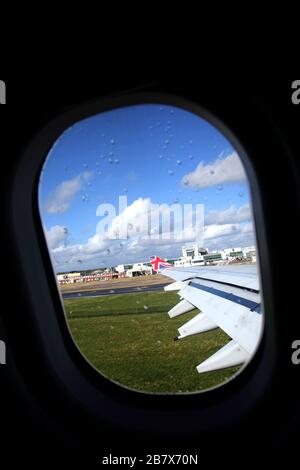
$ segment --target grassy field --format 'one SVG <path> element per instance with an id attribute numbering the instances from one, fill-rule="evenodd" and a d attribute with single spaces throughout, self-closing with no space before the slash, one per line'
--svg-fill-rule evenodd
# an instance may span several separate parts
<path id="1" fill-rule="evenodd" d="M 91 298 L 65 299 L 64 303 L 69 326 L 75 341 L 83 354 L 102 374 L 115 381 L 130 388 L 143 391 L 165 393 L 190 392 L 198 391 L 213 387 L 225 381 L 238 371 L 239 367 L 201 374 L 196 371 L 196 366 L 224 345 L 229 339 L 222 330 L 216 330 L 187 338 L 174 342 L 173 338 L 178 336 L 177 328 L 197 314 L 198 311 L 191 312 L 173 319 L 168 318 L 167 311 L 178 302 L 179 298 L 176 292 L 165 292 L 134 293 Z"/>

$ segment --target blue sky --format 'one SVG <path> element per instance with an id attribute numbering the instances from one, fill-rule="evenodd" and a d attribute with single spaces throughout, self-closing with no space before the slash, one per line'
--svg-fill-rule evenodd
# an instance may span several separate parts
<path id="1" fill-rule="evenodd" d="M 233 231 L 233 237 L 221 237 L 222 229 L 216 230 L 216 237 L 210 236 L 215 233 L 211 227 L 206 245 L 212 249 L 222 248 L 233 242 L 237 247 L 244 243 L 250 244 L 254 241 L 250 228 L 242 229 L 251 223 L 248 188 L 238 156 L 228 140 L 208 122 L 189 112 L 165 105 L 139 105 L 111 111 L 83 120 L 64 132 L 49 152 L 41 176 L 39 198 L 40 210 L 45 232 L 57 270 L 66 271 L 72 269 L 95 268 L 99 266 L 144 260 L 154 248 L 148 242 L 147 247 L 134 252 L 133 246 L 139 246 L 139 236 L 133 238 L 122 244 L 122 253 L 108 247 L 112 245 L 97 239 L 98 251 L 94 239 L 99 218 L 95 213 L 99 204 L 108 203 L 118 207 L 119 195 L 126 195 L 128 207 L 140 200 L 140 207 L 144 207 L 141 202 L 147 199 L 156 204 L 204 204 L 206 216 L 210 226 L 218 225 L 239 224 Z M 158 242 L 155 250 L 159 249 L 162 256 L 177 256 L 181 254 L 180 243 L 160 246 Z M 93 239 L 93 249 L 89 249 Z"/>

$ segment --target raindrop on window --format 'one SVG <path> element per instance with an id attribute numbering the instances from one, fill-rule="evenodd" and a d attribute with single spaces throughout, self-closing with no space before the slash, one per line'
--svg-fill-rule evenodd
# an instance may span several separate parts
<path id="1" fill-rule="evenodd" d="M 106 352 L 109 361 L 111 348 L 120 343 L 122 347 L 113 349 L 117 359 L 106 377 L 129 388 L 156 393 L 178 393 L 182 390 L 193 392 L 217 385 L 233 374 L 229 371 L 215 372 L 197 381 L 193 370 L 208 353 L 205 344 L 199 343 L 192 361 L 188 355 L 195 345 L 187 348 L 187 367 L 180 365 L 174 373 L 174 356 L 184 354 L 178 342 L 170 345 L 173 354 L 163 356 L 157 362 L 157 346 L 164 346 L 163 338 L 159 340 L 159 328 L 176 328 L 185 322 L 169 325 L 164 313 L 176 303 L 172 293 L 147 293 L 148 286 L 160 281 L 153 272 L 147 255 L 152 255 L 156 245 L 162 245 L 160 257 L 172 256 L 179 269 L 186 268 L 191 260 L 185 258 L 186 248 L 198 246 L 197 220 L 192 204 L 207 203 L 209 231 L 204 230 L 204 243 L 207 247 L 209 264 L 228 263 L 221 252 L 231 249 L 229 243 L 242 243 L 243 225 L 237 225 L 229 231 L 218 225 L 219 215 L 229 210 L 232 204 L 243 206 L 248 200 L 247 180 L 243 183 L 238 174 L 235 181 L 235 165 L 220 179 L 215 178 L 230 161 L 225 152 L 220 156 L 212 149 L 219 135 L 204 118 L 172 106 L 157 104 L 147 105 L 142 113 L 140 106 L 111 111 L 111 119 L 109 112 L 90 117 L 90 130 L 74 135 L 74 145 L 69 145 L 70 134 L 68 134 L 64 151 L 50 154 L 61 177 L 52 181 L 53 167 L 49 166 L 49 185 L 41 186 L 40 212 L 61 211 L 59 227 L 48 227 L 48 238 L 58 235 L 59 240 L 50 239 L 51 258 L 57 270 L 70 272 L 77 299 L 64 299 L 65 307 L 70 316 L 70 328 L 80 329 L 80 320 L 71 322 L 76 314 L 73 302 L 86 306 L 84 286 L 94 291 L 103 290 L 107 296 L 88 306 L 89 313 L 102 308 L 102 313 L 109 311 L 115 298 L 109 297 L 122 286 L 133 284 L 122 300 L 123 321 L 132 327 L 137 320 L 137 314 L 144 311 L 153 331 L 153 337 L 146 335 L 133 349 L 131 334 L 122 339 L 122 333 L 117 326 L 119 319 L 112 313 L 102 327 L 108 329 L 108 335 L 102 335 L 102 345 L 98 352 L 89 347 L 81 351 L 97 369 Z M 135 353 L 138 374 L 139 354 L 146 350 L 155 364 L 154 371 L 137 387 L 131 373 L 134 367 Z M 73 200 L 62 194 L 62 202 L 56 200 L 68 179 L 77 191 Z M 173 367 L 173 378 L 171 382 L 159 381 L 163 371 Z M 209 333 L 215 342 L 216 349 L 223 347 L 223 339 L 218 332 Z M 159 205 L 159 217 L 147 212 L 152 203 Z M 162 210 L 165 203 L 174 207 L 174 215 Z M 93 321 L 92 317 L 90 321 L 90 347 L 94 338 Z M 238 159 L 236 152 L 229 146 L 234 165 Z M 158 169 L 156 185 L 149 177 Z M 109 287 L 100 280 L 114 278 Z M 234 270 L 253 268 L 248 266 L 232 266 Z M 174 243 L 175 230 L 182 241 Z M 61 289 L 69 288 L 66 282 L 62 278 Z M 84 333 L 87 322 L 85 317 L 81 322 Z M 184 205 L 187 201 L 192 208 L 187 208 L 185 219 Z M 73 157 L 74 147 L 78 154 L 77 164 Z M 233 195 L 232 203 L 228 203 L 227 193 Z M 248 246 L 255 243 L 250 237 L 246 239 Z M 111 343 L 111 335 L 115 331 L 116 342 Z M 119 232 L 114 228 L 124 220 Z M 203 267 L 190 265 L 190 269 L 197 270 Z M 142 274 L 138 279 L 129 279 L 138 273 Z M 163 298 L 167 308 L 160 308 Z M 79 277 L 83 281 L 91 285 L 79 284 Z M 96 178 L 88 178 L 93 170 Z M 99 280 L 96 286 L 91 282 L 95 279 Z M 99 235 L 101 226 L 104 236 Z M 183 215 L 182 224 L 177 223 Z M 227 148 L 222 139 L 222 148 Z M 84 258 L 76 259 L 77 254 Z M 104 367 L 100 372 L 106 374 Z M 99 226 L 95 214 L 99 217 Z"/>

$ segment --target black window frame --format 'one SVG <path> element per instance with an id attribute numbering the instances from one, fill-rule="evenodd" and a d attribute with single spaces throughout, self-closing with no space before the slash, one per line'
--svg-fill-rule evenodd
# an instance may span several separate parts
<path id="1" fill-rule="evenodd" d="M 251 415 L 253 408 L 267 395 L 276 367 L 276 331 L 273 319 L 273 294 L 270 272 L 270 253 L 264 221 L 265 214 L 257 174 L 253 149 L 247 148 L 247 142 L 242 140 L 238 132 L 234 136 L 234 128 L 238 129 L 238 115 L 234 121 L 231 115 L 226 124 L 226 114 L 218 113 L 214 102 L 206 98 L 204 106 L 179 96 L 161 92 L 142 91 L 101 98 L 77 105 L 55 116 L 33 139 L 21 157 L 14 181 L 11 203 L 13 230 L 15 234 L 14 241 L 20 262 L 19 269 L 23 273 L 31 308 L 29 320 L 32 325 L 32 338 L 40 352 L 38 369 L 45 365 L 48 382 L 59 384 L 53 387 L 53 393 L 61 393 L 65 400 L 74 404 L 76 411 L 97 420 L 112 423 L 122 427 L 138 431 L 166 433 L 205 432 L 224 426 L 232 426 L 243 416 Z M 164 104 L 182 108 L 206 119 L 229 139 L 243 161 L 250 185 L 261 271 L 260 272 L 265 306 L 264 315 L 265 329 L 259 348 L 249 364 L 233 379 L 215 388 L 200 393 L 174 395 L 144 393 L 127 389 L 105 378 L 86 361 L 70 336 L 40 219 L 38 204 L 38 184 L 43 164 L 53 144 L 68 127 L 84 118 L 100 113 L 126 106 L 151 103 Z M 45 391 L 45 383 L 41 389 L 37 394 L 41 397 Z"/>

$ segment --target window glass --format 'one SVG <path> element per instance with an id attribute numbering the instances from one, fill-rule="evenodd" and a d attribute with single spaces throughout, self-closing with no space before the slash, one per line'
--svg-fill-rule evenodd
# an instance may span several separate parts
<path id="1" fill-rule="evenodd" d="M 101 374 L 119 384 L 138 391 L 160 393 L 181 393 L 202 391 L 222 384 L 239 372 L 254 354 L 261 335 L 262 325 L 261 294 L 259 284 L 258 257 L 248 180 L 240 156 L 226 137 L 204 118 L 183 109 L 163 104 L 147 104 L 120 108 L 85 119 L 65 130 L 50 150 L 41 173 L 39 189 L 39 208 L 44 231 L 61 295 L 68 326 L 75 343 L 85 357 Z"/>

